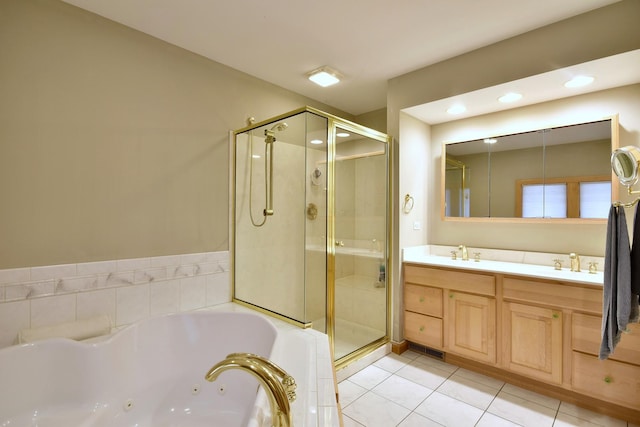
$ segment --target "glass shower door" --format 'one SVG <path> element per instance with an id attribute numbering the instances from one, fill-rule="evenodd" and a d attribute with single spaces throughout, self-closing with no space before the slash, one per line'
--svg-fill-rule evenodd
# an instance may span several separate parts
<path id="1" fill-rule="evenodd" d="M 388 200 L 387 143 L 357 133 L 354 129 L 344 129 L 337 127 L 336 134 L 334 171 L 335 176 L 334 195 L 335 255 L 334 330 L 334 348 L 336 360 L 344 357 L 386 336 L 387 324 L 387 212 Z"/>

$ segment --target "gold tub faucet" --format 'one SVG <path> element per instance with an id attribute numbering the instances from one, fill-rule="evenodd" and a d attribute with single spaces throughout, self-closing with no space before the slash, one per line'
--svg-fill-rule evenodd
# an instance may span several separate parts
<path id="1" fill-rule="evenodd" d="M 294 379 L 281 368 L 269 360 L 257 355 L 249 353 L 231 353 L 223 361 L 219 362 L 212 367 L 205 376 L 206 381 L 214 382 L 222 372 L 233 369 L 238 369 L 249 373 L 257 379 L 265 390 L 269 400 L 274 427 L 292 427 L 292 417 L 289 402 L 293 402 L 297 396 L 295 391 L 297 386 Z"/>

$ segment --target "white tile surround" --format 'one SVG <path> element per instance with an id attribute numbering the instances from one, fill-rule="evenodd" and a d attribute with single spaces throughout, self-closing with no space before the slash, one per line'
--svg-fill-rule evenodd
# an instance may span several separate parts
<path id="1" fill-rule="evenodd" d="M 201 253 L 46 266 L 0 270 L 0 348 L 17 343 L 17 334 L 23 329 L 54 325 L 101 315 L 108 315 L 115 329 L 155 315 L 188 311 L 231 302 L 230 260 L 228 251 Z"/>

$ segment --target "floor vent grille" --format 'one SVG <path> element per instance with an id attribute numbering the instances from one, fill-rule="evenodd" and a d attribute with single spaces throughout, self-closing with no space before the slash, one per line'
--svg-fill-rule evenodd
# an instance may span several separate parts
<path id="1" fill-rule="evenodd" d="M 425 346 L 413 343 L 409 343 L 409 349 L 417 352 L 440 360 L 444 360 L 445 353 Z"/>

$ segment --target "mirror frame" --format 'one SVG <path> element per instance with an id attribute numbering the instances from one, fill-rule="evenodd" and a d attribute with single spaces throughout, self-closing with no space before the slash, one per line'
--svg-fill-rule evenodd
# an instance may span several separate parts
<path id="1" fill-rule="evenodd" d="M 466 141 L 447 141 L 442 143 L 441 149 L 440 176 L 440 216 L 442 221 L 447 222 L 492 223 L 521 223 L 525 224 L 540 223 L 583 224 L 607 224 L 607 218 L 540 218 L 498 217 L 453 217 L 445 215 L 445 179 L 447 159 L 446 158 L 446 146 Z M 524 130 L 521 132 L 531 132 L 546 129 L 550 129 L 589 123 L 600 121 L 610 120 L 611 148 L 611 152 L 619 148 L 619 127 L 618 114 L 582 122 L 575 122 L 555 125 L 537 129 Z M 611 203 L 619 199 L 619 187 L 620 183 L 616 174 L 611 169 Z M 491 135 L 491 137 L 498 137 L 501 135 Z"/>

